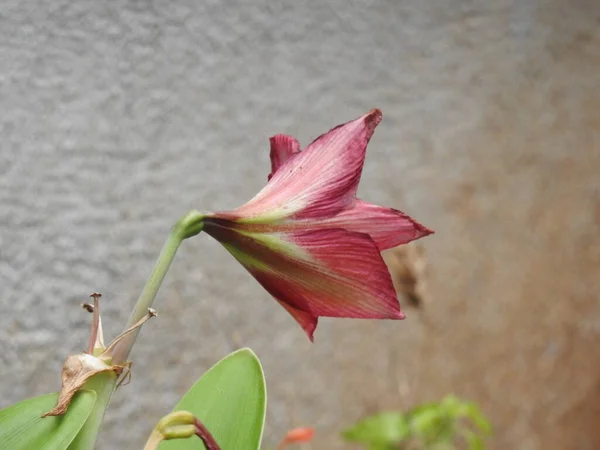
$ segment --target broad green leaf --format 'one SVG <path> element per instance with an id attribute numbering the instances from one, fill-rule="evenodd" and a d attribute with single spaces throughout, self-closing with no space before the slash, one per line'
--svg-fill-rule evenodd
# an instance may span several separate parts
<path id="1" fill-rule="evenodd" d="M 374 448 L 389 448 L 392 444 L 397 444 L 409 437 L 410 430 L 405 417 L 399 413 L 388 412 L 366 418 L 350 428 L 342 432 L 342 436 L 349 441 L 370 445 Z"/>
<path id="2" fill-rule="evenodd" d="M 117 375 L 112 371 L 107 372 L 102 372 L 95 375 L 84 384 L 83 389 L 91 391 L 96 394 L 96 402 L 90 413 L 86 422 L 68 448 L 68 450 L 90 450 L 94 448 L 103 419 L 111 397 L 114 391 L 117 379 Z"/>
<path id="3" fill-rule="evenodd" d="M 207 371 L 182 398 L 173 411 L 187 410 L 200 420 L 210 432 L 223 450 L 259 450 L 265 418 L 266 394 L 264 376 L 260 362 L 254 353 L 249 349 L 241 349 L 227 356 Z M 197 450 L 205 448 L 198 437 L 188 439 L 165 441 L 159 445 L 159 450 Z"/>
<path id="4" fill-rule="evenodd" d="M 96 394 L 92 391 L 80 391 L 74 397 L 66 413 L 62 416 L 52 416 L 41 419 L 41 415 L 49 411 L 56 405 L 58 393 L 49 394 L 25 400 L 0 411 L 0 449 L 21 450 L 65 450 L 73 440 L 86 421 L 96 401 Z"/>

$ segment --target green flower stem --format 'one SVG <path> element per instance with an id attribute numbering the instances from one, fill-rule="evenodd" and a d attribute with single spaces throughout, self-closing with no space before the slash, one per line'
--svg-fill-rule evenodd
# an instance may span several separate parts
<path id="1" fill-rule="evenodd" d="M 81 389 L 95 391 L 97 395 L 97 400 L 88 418 L 74 440 L 72 441 L 67 450 L 90 450 L 94 448 L 97 438 L 100 426 L 116 386 L 117 376 L 113 371 L 109 372 L 102 372 L 92 377 L 83 385 Z"/>
<path id="2" fill-rule="evenodd" d="M 175 411 L 162 418 L 154 429 L 143 450 L 156 450 L 163 440 L 182 439 L 190 438 L 194 436 L 198 436 L 204 444 L 203 448 L 207 450 L 221 450 L 211 434 L 201 422 L 191 413 L 187 411 Z"/>
<path id="3" fill-rule="evenodd" d="M 197 211 L 191 211 L 178 221 L 172 229 L 153 270 L 137 302 L 127 324 L 127 328 L 133 325 L 145 316 L 153 303 L 160 287 L 180 245 L 184 239 L 194 236 L 202 231 L 204 215 Z M 122 364 L 126 362 L 139 332 L 138 328 L 120 341 L 115 347 L 112 353 L 112 358 L 113 364 Z"/>
<path id="4" fill-rule="evenodd" d="M 180 439 L 184 439 L 192 437 L 196 435 L 196 419 L 190 412 L 184 411 L 175 411 L 162 418 L 157 424 L 143 450 L 156 450 L 158 446 L 163 440 Z"/>
<path id="5" fill-rule="evenodd" d="M 162 433 L 158 430 L 154 429 L 146 444 L 145 445 L 144 450 L 153 450 L 157 449 L 159 445 L 164 439 L 164 437 Z"/>
<path id="6" fill-rule="evenodd" d="M 140 328 L 144 321 L 156 313 L 149 310 L 168 271 L 177 251 L 183 240 L 196 235 L 202 231 L 204 215 L 197 211 L 191 211 L 178 221 L 172 229 L 153 270 L 139 298 L 131 315 L 125 331 L 107 349 L 95 348 L 93 353 L 103 353 L 99 355 L 107 365 L 125 367 Z M 96 442 L 101 423 L 117 385 L 118 377 L 115 371 L 100 372 L 92 377 L 80 388 L 96 392 L 97 400 L 87 420 L 76 437 L 70 445 L 67 450 L 92 450 Z M 100 329 L 99 322 L 96 327 Z"/>
<path id="7" fill-rule="evenodd" d="M 126 328 L 131 326 L 147 314 L 148 309 L 152 304 L 167 272 L 183 239 L 182 240 L 181 236 L 175 227 L 170 234 L 162 250 L 154 268 L 136 304 L 127 324 Z M 127 359 L 132 349 L 140 329 L 138 328 L 120 341 L 115 347 L 113 353 L 113 364 L 123 364 Z"/>

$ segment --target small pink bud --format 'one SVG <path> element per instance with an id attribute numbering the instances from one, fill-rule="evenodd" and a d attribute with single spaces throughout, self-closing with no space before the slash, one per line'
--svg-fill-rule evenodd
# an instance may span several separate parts
<path id="1" fill-rule="evenodd" d="M 277 448 L 277 450 L 282 450 L 289 444 L 301 443 L 310 442 L 313 438 L 316 431 L 312 428 L 301 427 L 299 428 L 295 428 L 289 431 L 288 432 Z"/>
<path id="2" fill-rule="evenodd" d="M 284 440 L 288 443 L 295 443 L 308 442 L 312 440 L 316 431 L 312 428 L 294 428 L 288 432 Z"/>

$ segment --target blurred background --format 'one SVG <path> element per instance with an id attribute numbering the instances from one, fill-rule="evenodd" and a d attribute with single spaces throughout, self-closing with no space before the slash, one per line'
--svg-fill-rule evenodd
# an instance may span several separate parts
<path id="1" fill-rule="evenodd" d="M 0 12 L 0 408 L 30 396 L 58 390 L 63 358 L 86 347 L 89 317 L 79 306 L 93 290 L 103 293 L 105 334 L 111 338 L 121 331 L 173 222 L 189 209 L 228 209 L 242 204 L 263 186 L 269 172 L 268 137 L 277 133 L 293 134 L 304 145 L 330 128 L 378 106 L 385 116 L 370 143 L 359 195 L 366 200 L 404 210 L 437 232 L 421 242 L 429 265 L 421 280 L 427 288 L 418 309 L 402 297 L 405 322 L 322 319 L 312 345 L 298 326 L 218 244 L 202 234 L 182 247 L 155 304 L 160 316 L 144 328 L 134 351 L 133 382 L 116 392 L 98 448 L 140 448 L 156 422 L 209 366 L 241 345 L 253 348 L 264 364 L 269 393 L 265 443 L 273 446 L 289 427 L 316 426 L 315 449 L 355 448 L 341 442 L 339 432 L 360 418 L 382 410 L 400 410 L 453 393 L 478 403 L 494 425 L 491 449 L 600 449 L 600 239 L 600 3 L 596 0 L 334 0 L 314 2 L 236 1 L 4 1 Z"/>

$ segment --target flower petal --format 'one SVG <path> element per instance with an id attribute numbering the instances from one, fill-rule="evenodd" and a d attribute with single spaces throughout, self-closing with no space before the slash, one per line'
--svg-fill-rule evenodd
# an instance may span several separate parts
<path id="1" fill-rule="evenodd" d="M 312 314 L 293 307 L 283 301 L 277 300 L 279 304 L 285 308 L 300 325 L 307 335 L 312 342 L 314 342 L 314 332 L 317 326 L 318 322 L 318 316 L 312 315 Z M 258 276 L 261 277 L 260 273 Z"/>
<path id="2" fill-rule="evenodd" d="M 282 134 L 278 134 L 270 138 L 270 149 L 271 171 L 267 179 L 270 180 L 274 173 L 294 154 L 300 152 L 300 144 L 294 137 Z"/>
<path id="3" fill-rule="evenodd" d="M 223 244 L 272 296 L 285 306 L 311 338 L 319 316 L 356 318 L 403 319 L 390 275 L 375 243 L 367 234 L 352 232 L 341 229 L 326 229 L 280 233 L 251 233 L 233 228 L 233 222 L 208 219 L 205 223 L 205 231 Z"/>
<path id="4" fill-rule="evenodd" d="M 343 211 L 336 215 L 319 223 L 321 227 L 341 228 L 351 231 L 366 233 L 375 241 L 380 252 L 381 251 L 407 243 L 433 233 L 433 231 L 417 222 L 409 216 L 400 211 L 372 204 L 356 198 L 355 207 Z"/>
<path id="5" fill-rule="evenodd" d="M 353 206 L 365 158 L 366 148 L 376 126 L 381 122 L 382 113 L 376 109 L 363 116 L 333 129 L 318 138 L 305 149 L 286 161 L 273 175 L 268 184 L 248 203 L 232 212 L 232 217 L 236 216 L 247 222 L 268 221 L 290 217 L 298 218 L 328 218 L 345 209 Z"/>

